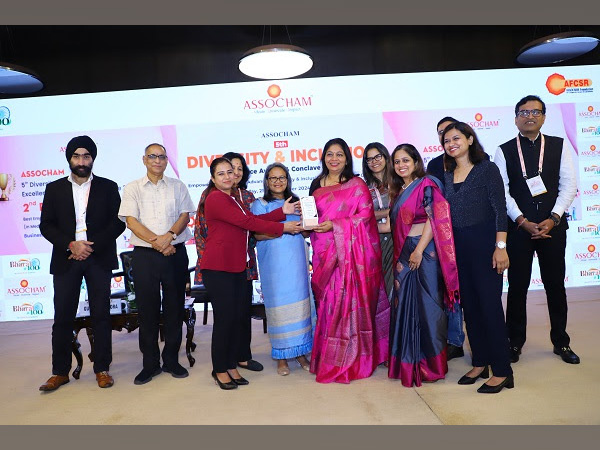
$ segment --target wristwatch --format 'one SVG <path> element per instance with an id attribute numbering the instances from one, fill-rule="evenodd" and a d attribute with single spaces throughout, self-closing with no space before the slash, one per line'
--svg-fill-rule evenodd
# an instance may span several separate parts
<path id="1" fill-rule="evenodd" d="M 559 217 L 557 218 L 556 216 L 558 215 L 555 213 L 551 213 L 549 217 L 554 223 L 555 226 L 559 225 L 561 218 Z"/>
<path id="2" fill-rule="evenodd" d="M 506 247 L 506 242 L 502 241 L 497 241 L 499 242 L 496 242 L 495 246 L 500 249 L 505 249 Z"/>
<path id="3" fill-rule="evenodd" d="M 177 235 L 174 231 L 170 230 L 169 231 L 169 232 L 172 236 L 172 240 L 176 240 L 177 239 Z"/>

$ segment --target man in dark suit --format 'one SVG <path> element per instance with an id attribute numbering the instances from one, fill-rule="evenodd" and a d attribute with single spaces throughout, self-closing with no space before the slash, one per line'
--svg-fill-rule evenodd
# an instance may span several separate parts
<path id="1" fill-rule="evenodd" d="M 86 280 L 91 317 L 94 331 L 94 370 L 99 387 L 104 388 L 112 386 L 114 382 L 108 371 L 112 358 L 110 310 L 110 282 L 113 269 L 117 268 L 116 239 L 126 227 L 116 216 L 121 203 L 116 182 L 92 175 L 92 167 L 97 154 L 97 147 L 89 136 L 79 136 L 70 140 L 66 149 L 66 156 L 71 172 L 69 176 L 50 183 L 46 186 L 41 215 L 40 232 L 53 246 L 50 271 L 53 275 L 55 316 L 52 331 L 52 376 L 39 389 L 43 391 L 52 391 L 69 382 L 69 372 L 71 368 L 71 344 L 82 279 Z"/>
<path id="2" fill-rule="evenodd" d="M 494 161 L 498 166 L 504 181 L 509 221 L 508 228 L 507 249 L 511 264 L 507 274 L 509 285 L 507 299 L 506 321 L 510 343 L 511 362 L 516 363 L 526 340 L 526 302 L 531 276 L 534 252 L 538 257 L 541 277 L 546 293 L 551 326 L 550 337 L 554 347 L 553 352 L 561 357 L 566 363 L 579 364 L 581 360 L 570 347 L 570 338 L 566 330 L 568 305 L 564 280 L 566 271 L 565 260 L 566 237 L 568 226 L 564 214 L 574 199 L 577 191 L 576 175 L 569 148 L 565 148 L 563 138 L 541 134 L 540 130 L 546 119 L 546 105 L 539 96 L 529 95 L 520 100 L 515 107 L 515 123 L 519 132 L 516 137 L 498 147 Z"/>

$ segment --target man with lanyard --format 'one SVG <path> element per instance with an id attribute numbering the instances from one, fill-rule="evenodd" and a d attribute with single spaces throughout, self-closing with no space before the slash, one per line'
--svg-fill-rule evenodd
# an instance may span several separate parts
<path id="1" fill-rule="evenodd" d="M 111 387 L 114 382 L 108 371 L 112 358 L 110 307 L 110 283 L 113 269 L 118 268 L 116 249 L 116 240 L 126 227 L 117 217 L 120 201 L 117 183 L 92 174 L 92 169 L 97 153 L 97 146 L 89 136 L 78 136 L 68 142 L 65 153 L 71 172 L 69 176 L 50 183 L 46 186 L 41 214 L 40 233 L 53 244 L 50 272 L 53 276 L 54 298 L 54 321 L 52 329 L 52 376 L 39 390 L 52 391 L 69 382 L 69 372 L 71 368 L 71 346 L 74 323 L 83 277 L 86 281 L 94 338 L 94 370 L 99 388 Z"/>
<path id="2" fill-rule="evenodd" d="M 562 138 L 540 134 L 540 130 L 545 120 L 546 106 L 538 96 L 529 95 L 520 100 L 515 107 L 515 123 L 519 131 L 517 137 L 501 145 L 497 150 L 495 159 L 504 180 L 509 220 L 507 249 L 511 264 L 508 270 L 508 288 L 506 319 L 510 344 L 511 363 L 517 362 L 526 338 L 526 299 L 531 277 L 533 254 L 537 253 L 542 280 L 546 293 L 551 325 L 550 337 L 554 347 L 553 351 L 567 363 L 578 364 L 581 359 L 569 348 L 570 338 L 566 331 L 567 317 L 567 300 L 564 282 L 565 274 L 565 255 L 567 222 L 563 215 L 576 196 L 576 179 L 570 150 L 564 147 Z"/>
<path id="3" fill-rule="evenodd" d="M 461 307 L 457 306 L 455 311 L 450 310 L 446 310 L 446 314 L 448 318 L 447 358 L 448 361 L 455 358 L 464 356 L 463 344 L 465 337 L 463 329 L 463 316 Z M 427 166 L 427 173 L 436 177 L 443 185 L 444 181 L 444 159 L 445 151 L 443 153 L 430 161 Z M 447 117 L 441 118 L 437 125 L 437 133 L 442 145 L 441 138 L 446 127 L 452 123 L 458 122 L 455 118 Z"/>
<path id="4" fill-rule="evenodd" d="M 190 214 L 194 213 L 195 209 L 186 186 L 178 179 L 164 176 L 168 161 L 166 149 L 162 145 L 154 143 L 146 147 L 143 162 L 147 169 L 145 176 L 126 185 L 123 192 L 123 199 L 118 214 L 132 232 L 130 243 L 134 246 L 132 263 L 134 286 L 139 317 L 139 346 L 143 356 L 143 369 L 134 379 L 135 384 L 144 384 L 163 371 L 177 378 L 188 377 L 188 371 L 178 363 L 178 354 L 181 344 L 186 282 L 189 278 L 188 269 L 188 259 L 185 243 L 192 236 L 187 226 Z M 161 289 L 165 345 L 162 352 L 162 369 L 160 363 L 160 354 L 158 342 L 161 307 Z"/>

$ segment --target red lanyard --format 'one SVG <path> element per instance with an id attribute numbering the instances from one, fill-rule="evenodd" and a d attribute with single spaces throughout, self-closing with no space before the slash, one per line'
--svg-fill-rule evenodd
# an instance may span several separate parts
<path id="1" fill-rule="evenodd" d="M 520 162 L 523 176 L 526 180 L 528 178 L 525 165 L 521 147 L 520 138 L 517 134 L 517 145 Z M 538 165 L 538 175 L 541 175 L 542 171 L 543 162 L 544 156 L 545 140 L 543 134 L 541 136 L 541 144 L 539 160 Z"/>

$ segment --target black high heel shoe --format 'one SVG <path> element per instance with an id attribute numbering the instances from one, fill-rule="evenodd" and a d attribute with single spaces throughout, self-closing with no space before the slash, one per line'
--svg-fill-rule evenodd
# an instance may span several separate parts
<path id="1" fill-rule="evenodd" d="M 499 393 L 505 386 L 508 390 L 514 388 L 514 377 L 512 373 L 511 375 L 507 376 L 504 381 L 499 384 L 495 386 L 491 386 L 484 383 L 477 391 L 479 393 L 488 393 L 492 394 Z"/>
<path id="2" fill-rule="evenodd" d="M 232 381 L 223 383 L 218 378 L 215 372 L 213 370 L 211 374 L 215 382 L 221 389 L 226 390 L 230 390 L 235 389 L 239 386 L 238 385 Z"/>
<path id="3" fill-rule="evenodd" d="M 240 376 L 240 378 L 234 378 L 228 370 L 228 373 L 234 384 L 238 385 L 239 386 L 244 385 L 248 385 L 249 383 L 250 382 L 246 379 Z"/>
<path id="4" fill-rule="evenodd" d="M 467 385 L 474 384 L 477 380 L 478 378 L 482 378 L 486 379 L 489 378 L 489 366 L 485 366 L 483 370 L 478 376 L 474 377 L 470 377 L 466 375 L 465 375 L 458 380 L 458 384 L 461 385 Z"/>

